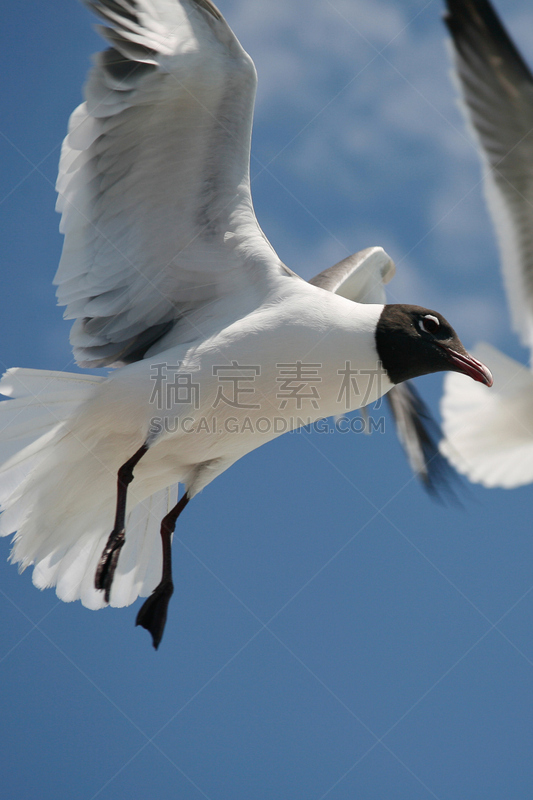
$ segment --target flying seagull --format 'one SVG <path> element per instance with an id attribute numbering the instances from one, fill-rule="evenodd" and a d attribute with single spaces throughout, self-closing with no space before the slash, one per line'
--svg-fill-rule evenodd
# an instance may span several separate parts
<path id="1" fill-rule="evenodd" d="M 33 563 L 33 582 L 40 588 L 54 585 L 61 600 L 79 599 L 89 608 L 129 605 L 140 595 L 147 596 L 136 622 L 150 631 L 156 649 L 162 637 L 172 590 L 171 539 L 178 516 L 197 493 L 242 456 L 280 434 L 328 415 L 340 415 L 370 403 L 403 381 L 437 371 L 457 370 L 489 386 L 492 379 L 486 367 L 467 353 L 451 326 L 438 312 L 411 305 L 384 304 L 381 285 L 391 279 L 395 266 L 381 248 L 371 248 L 332 267 L 309 284 L 283 265 L 257 223 L 250 194 L 249 155 L 256 73 L 252 62 L 211 0 L 84 0 L 107 24 L 99 29 L 111 46 L 97 55 L 85 89 L 86 100 L 72 115 L 62 151 L 57 187 L 65 245 L 56 277 L 58 298 L 73 322 L 71 341 L 78 364 L 85 367 L 119 367 L 106 378 L 23 369 L 8 370 L 0 387 L 13 400 L 0 404 L 2 534 L 16 533 L 11 558 L 23 568 Z M 185 489 L 178 500 L 177 482 Z"/>
<path id="2" fill-rule="evenodd" d="M 480 147 L 486 199 L 497 235 L 505 285 L 513 326 L 525 346 L 533 350 L 533 76 L 488 0 L 447 0 L 448 13 L 445 20 L 452 36 L 455 65 L 461 91 L 464 111 Z M 486 343 L 480 343 L 474 352 L 489 363 L 494 374 L 495 388 L 490 394 L 479 387 L 473 388 L 454 376 L 447 376 L 442 408 L 445 439 L 440 448 L 455 467 L 472 481 L 491 487 L 509 488 L 533 482 L 533 372 Z"/>

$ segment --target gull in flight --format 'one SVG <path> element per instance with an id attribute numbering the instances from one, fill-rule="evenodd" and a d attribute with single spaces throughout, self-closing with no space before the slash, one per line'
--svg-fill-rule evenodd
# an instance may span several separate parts
<path id="1" fill-rule="evenodd" d="M 454 59 L 466 117 L 477 139 L 484 168 L 484 190 L 498 240 L 505 284 L 513 326 L 525 346 L 533 350 L 533 76 L 488 0 L 447 0 L 448 13 L 445 19 L 452 36 Z M 475 348 L 476 355 L 489 363 L 494 375 L 495 387 L 490 393 L 482 387 L 471 387 L 457 376 L 447 375 L 442 405 L 444 439 L 440 448 L 455 467 L 472 481 L 491 487 L 510 488 L 533 482 L 533 372 L 485 342 Z"/>
<path id="2" fill-rule="evenodd" d="M 161 641 L 172 591 L 171 542 L 176 519 L 194 496 L 242 456 L 287 430 L 367 405 L 402 382 L 429 373 L 454 369 L 490 386 L 489 369 L 467 353 L 451 326 L 438 312 L 413 305 L 386 305 L 383 286 L 393 275 L 395 265 L 379 246 L 363 250 L 306 283 L 281 262 L 256 221 L 250 193 L 249 157 L 256 75 L 254 65 L 211 0 L 84 0 L 107 23 L 99 29 L 111 47 L 97 55 L 85 89 L 85 102 L 73 112 L 62 150 L 57 188 L 64 248 L 55 280 L 59 302 L 73 321 L 70 340 L 81 367 L 117 367 L 107 378 L 18 368 L 6 372 L 0 390 L 13 399 L 0 404 L 0 534 L 15 534 L 12 559 L 23 568 L 33 564 L 33 582 L 40 588 L 54 586 L 63 601 L 79 599 L 90 608 L 130 605 L 139 595 L 146 597 L 136 621 L 150 632 L 156 649 Z M 178 500 L 177 483 L 185 489 Z"/>

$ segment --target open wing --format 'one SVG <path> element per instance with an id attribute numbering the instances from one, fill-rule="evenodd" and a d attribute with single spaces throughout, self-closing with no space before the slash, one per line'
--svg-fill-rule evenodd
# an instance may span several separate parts
<path id="1" fill-rule="evenodd" d="M 450 492 L 455 474 L 438 450 L 438 443 L 442 436 L 439 426 L 415 388 L 411 380 L 393 387 L 386 395 L 396 426 L 399 439 L 403 447 L 412 470 L 431 494 L 437 496 L 444 491 Z M 354 254 L 322 272 L 310 280 L 311 284 L 336 293 L 355 302 L 366 303 L 386 303 L 385 284 L 391 280 L 395 273 L 394 262 L 381 247 L 372 247 Z"/>
<path id="2" fill-rule="evenodd" d="M 210 313 L 217 315 L 211 304 L 223 297 L 252 295 L 257 303 L 272 272 L 282 274 L 283 267 L 255 220 L 249 184 L 249 153 L 256 80 L 255 67 L 214 5 L 208 0 L 84 0 L 85 4 L 103 18 L 109 27 L 97 26 L 112 48 L 97 54 L 85 90 L 86 101 L 73 112 L 62 151 L 57 187 L 65 244 L 55 280 L 59 304 L 67 306 L 65 316 L 76 320 L 70 333 L 76 359 L 83 366 L 102 366 L 136 360 L 183 316 L 210 304 Z"/>
<path id="3" fill-rule="evenodd" d="M 533 349 L 533 76 L 500 21 L 488 0 L 446 0 L 448 11 L 445 21 L 452 35 L 456 68 L 467 115 L 481 146 L 481 155 L 485 166 L 484 177 L 486 197 L 497 233 L 513 325 L 525 345 Z"/>

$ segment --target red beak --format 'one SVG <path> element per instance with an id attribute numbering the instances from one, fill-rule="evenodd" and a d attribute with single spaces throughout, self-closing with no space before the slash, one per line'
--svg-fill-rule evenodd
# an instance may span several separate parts
<path id="1" fill-rule="evenodd" d="M 482 363 L 466 352 L 462 354 L 438 342 L 437 343 L 444 351 L 448 360 L 454 365 L 454 370 L 467 375 L 474 380 L 482 383 L 489 387 L 493 386 L 493 378 L 489 369 Z"/>

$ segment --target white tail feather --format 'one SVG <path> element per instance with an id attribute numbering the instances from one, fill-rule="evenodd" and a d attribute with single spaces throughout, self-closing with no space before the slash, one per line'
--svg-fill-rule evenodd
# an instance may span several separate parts
<path id="1" fill-rule="evenodd" d="M 494 376 L 494 386 L 490 389 L 463 376 L 455 373 L 448 373 L 445 380 L 445 393 L 442 403 L 443 429 L 445 438 L 441 444 L 441 450 L 459 472 L 464 474 L 472 481 L 490 487 L 511 488 L 533 482 L 533 375 L 530 370 L 486 343 L 482 343 L 473 350 L 476 357 L 488 365 Z"/>
<path id="2" fill-rule="evenodd" d="M 16 533 L 11 558 L 23 568 L 33 564 L 33 582 L 39 589 L 56 585 L 57 596 L 66 601 L 80 599 L 85 606 L 95 609 L 105 606 L 103 592 L 94 589 L 95 569 L 112 526 L 116 491 L 116 470 L 111 477 L 109 469 L 78 436 L 76 426 L 71 431 L 68 422 L 79 415 L 81 406 L 93 397 L 104 379 L 99 377 L 35 370 L 11 369 L 0 380 L 0 392 L 13 398 L 0 404 L 0 536 Z M 138 497 L 139 502 L 128 513 L 126 523 L 126 542 L 121 553 L 110 596 L 110 605 L 124 606 L 132 603 L 139 595 L 148 596 L 158 582 L 161 574 L 160 520 L 177 501 L 177 486 L 160 490 L 146 498 Z M 129 506 L 136 502 L 135 492 L 130 492 Z"/>

